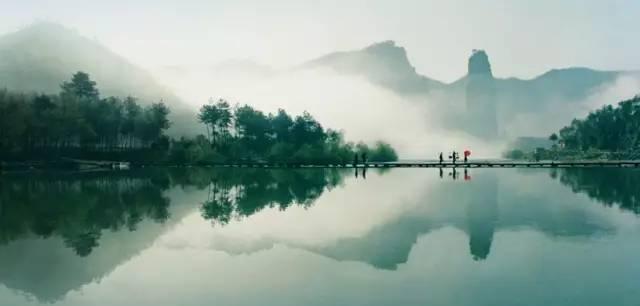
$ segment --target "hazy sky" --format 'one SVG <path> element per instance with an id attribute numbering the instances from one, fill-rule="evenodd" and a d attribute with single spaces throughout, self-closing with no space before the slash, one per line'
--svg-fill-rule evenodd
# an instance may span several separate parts
<path id="1" fill-rule="evenodd" d="M 220 0 L 216 1 L 192 0 L 171 1 L 153 0 L 116 0 L 104 1 L 70 0 L 0 0 L 0 33 L 12 32 L 34 21 L 43 20 L 60 22 L 89 37 L 95 38 L 122 55 L 147 68 L 178 64 L 187 65 L 210 64 L 233 58 L 250 59 L 278 67 L 290 66 L 332 51 L 361 48 L 373 42 L 391 39 L 407 48 L 410 59 L 421 74 L 450 82 L 466 73 L 466 60 L 473 48 L 482 48 L 488 51 L 496 76 L 532 77 L 554 67 L 585 66 L 601 69 L 640 69 L 640 45 L 639 32 L 640 0 L 499 0 L 473 1 L 451 0 L 397 0 L 393 1 L 337 0 Z"/>

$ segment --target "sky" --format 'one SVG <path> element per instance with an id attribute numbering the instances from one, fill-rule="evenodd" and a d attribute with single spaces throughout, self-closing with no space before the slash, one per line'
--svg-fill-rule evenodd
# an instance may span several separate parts
<path id="1" fill-rule="evenodd" d="M 637 38 L 640 12 L 640 0 L 497 0 L 473 1 L 451 0 L 397 0 L 393 1 L 337 0 L 220 0 L 216 1 L 194 0 L 169 1 L 157 0 L 122 0 L 100 1 L 74 0 L 0 0 L 0 33 L 12 32 L 36 21 L 52 21 L 61 23 L 99 41 L 137 64 L 149 69 L 175 65 L 192 66 L 212 65 L 230 59 L 248 59 L 278 68 L 290 67 L 333 51 L 358 49 L 378 41 L 393 40 L 407 49 L 409 58 L 419 73 L 444 81 L 453 81 L 466 73 L 467 59 L 473 49 L 486 49 L 489 55 L 496 76 L 531 78 L 553 68 L 583 66 L 607 70 L 625 70 L 640 69 L 640 42 Z"/>

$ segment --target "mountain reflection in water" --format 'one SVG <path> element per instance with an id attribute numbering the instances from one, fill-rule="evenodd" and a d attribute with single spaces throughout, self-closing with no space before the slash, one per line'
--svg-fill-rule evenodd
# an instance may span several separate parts
<path id="1" fill-rule="evenodd" d="M 39 301 L 58 301 L 69 292 L 107 276 L 116 268 L 153 245 L 158 238 L 169 233 L 195 213 L 210 223 L 211 231 L 239 224 L 263 211 L 285 211 L 293 207 L 303 208 L 310 214 L 319 213 L 310 209 L 329 192 L 327 201 L 346 207 L 356 201 L 363 219 L 346 216 L 342 218 L 360 227 L 358 234 L 340 234 L 341 225 L 329 219 L 321 219 L 325 224 L 308 224 L 319 229 L 312 233 L 329 232 L 333 238 L 315 242 L 284 235 L 261 233 L 259 228 L 249 237 L 227 237 L 224 233 L 202 238 L 212 240 L 208 247 L 231 254 L 251 254 L 280 245 L 307 251 L 340 261 L 354 261 L 366 263 L 378 269 L 394 270 L 409 260 L 412 249 L 421 236 L 445 227 L 457 228 L 468 235 L 468 251 L 472 259 L 479 262 L 490 258 L 495 234 L 499 231 L 533 230 L 547 236 L 561 238 L 586 238 L 616 233 L 616 224 L 579 196 L 583 194 L 600 203 L 638 214 L 638 187 L 640 172 L 632 169 L 474 170 L 472 175 L 465 173 L 466 180 L 457 179 L 453 174 L 443 176 L 431 171 L 410 169 L 385 171 L 378 169 L 343 170 L 331 169 L 297 170 L 235 169 L 193 169 L 154 169 L 95 173 L 16 175 L 0 176 L 0 283 L 9 288 L 35 296 Z M 361 203 L 395 193 L 398 203 L 388 203 L 392 212 L 372 221 L 367 219 L 377 204 Z M 329 197 L 334 189 L 342 192 L 340 198 Z M 403 184 L 403 178 L 414 184 Z"/>

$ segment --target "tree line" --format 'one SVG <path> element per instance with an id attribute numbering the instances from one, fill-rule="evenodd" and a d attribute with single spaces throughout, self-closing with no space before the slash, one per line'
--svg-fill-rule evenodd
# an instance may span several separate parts
<path id="1" fill-rule="evenodd" d="M 190 139 L 184 138 L 172 142 L 172 155 L 170 159 L 176 162 L 195 163 L 206 161 L 221 162 L 246 161 L 275 162 L 300 162 L 315 163 L 338 162 L 345 163 L 353 161 L 355 155 L 366 156 L 369 161 L 389 161 L 397 159 L 397 154 L 389 144 L 378 142 L 372 147 L 362 143 L 357 144 L 346 142 L 342 132 L 324 128 L 311 114 L 305 112 L 301 115 L 293 117 L 281 109 L 275 114 L 262 112 L 247 105 L 236 105 L 231 107 L 228 101 L 221 99 L 202 106 L 197 119 L 206 126 L 207 134 Z"/>
<path id="2" fill-rule="evenodd" d="M 548 137 L 552 145 L 548 148 L 538 148 L 530 152 L 517 149 L 511 150 L 505 153 L 505 157 L 516 159 L 560 159 L 564 160 L 575 159 L 608 159 L 612 160 L 629 159 L 640 159 L 640 94 L 630 99 L 619 102 L 617 106 L 607 105 L 595 111 L 591 112 L 583 119 L 573 119 L 570 124 L 560 129 L 558 133 L 554 133 Z"/>
<path id="3" fill-rule="evenodd" d="M 54 95 L 15 93 L 0 89 L 0 151 L 4 158 L 19 156 L 39 157 L 59 153 L 66 153 L 82 151 L 99 152 L 113 152 L 146 149 L 157 146 L 168 148 L 169 140 L 164 134 L 170 125 L 168 117 L 169 109 L 163 102 L 153 103 L 143 107 L 134 97 L 119 98 L 115 97 L 101 97 L 94 81 L 84 72 L 75 73 L 71 80 L 62 84 L 60 93 Z"/>
<path id="4" fill-rule="evenodd" d="M 570 150 L 580 150 L 585 151 L 591 149 L 607 151 L 625 151 L 638 150 L 640 147 L 640 95 L 618 103 L 618 106 L 607 105 L 591 113 L 584 119 L 574 119 L 571 124 L 562 128 L 557 135 L 552 135 L 551 139 L 559 142 L 563 148 Z"/>
<path id="5" fill-rule="evenodd" d="M 0 159 L 45 159 L 53 157 L 79 157 L 87 159 L 123 160 L 180 164 L 250 161 L 295 162 L 352 162 L 355 155 L 366 155 L 369 161 L 391 161 L 397 159 L 397 154 L 389 144 L 379 142 L 371 147 L 363 143 L 346 142 L 341 132 L 325 128 L 309 112 L 295 117 L 280 109 L 276 114 L 265 113 L 248 105 L 233 105 L 222 99 L 204 104 L 195 119 L 206 126 L 206 135 L 171 139 L 165 133 L 171 125 L 169 118 L 170 110 L 162 101 L 144 106 L 134 97 L 101 97 L 97 86 L 87 73 L 79 72 L 72 76 L 71 80 L 62 84 L 60 93 L 54 95 L 15 93 L 0 89 Z"/>

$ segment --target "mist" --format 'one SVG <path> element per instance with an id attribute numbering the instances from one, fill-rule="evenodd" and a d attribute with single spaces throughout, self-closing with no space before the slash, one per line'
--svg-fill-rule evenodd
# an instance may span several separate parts
<path id="1" fill-rule="evenodd" d="M 464 94 L 455 89 L 445 90 L 434 90 L 426 94 L 414 95 L 404 95 L 371 83 L 365 77 L 340 73 L 328 68 L 314 68 L 277 70 L 246 68 L 251 67 L 263 67 L 254 63 L 235 69 L 224 64 L 224 69 L 197 69 L 184 71 L 166 70 L 156 73 L 159 78 L 196 109 L 210 99 L 224 98 L 233 103 L 251 105 L 263 111 L 274 113 L 280 108 L 297 115 L 307 111 L 317 118 L 325 127 L 343 131 L 347 140 L 371 143 L 380 140 L 390 143 L 398 152 L 401 159 L 435 159 L 440 152 L 471 150 L 474 158 L 499 158 L 505 150 L 509 141 L 525 136 L 545 138 L 570 123 L 572 119 L 585 117 L 589 112 L 608 104 L 614 104 L 637 94 L 640 87 L 640 79 L 634 74 L 623 74 L 610 83 L 601 85 L 591 90 L 585 98 L 574 101 L 560 95 L 551 97 L 539 106 L 528 111 L 512 112 L 499 116 L 500 137 L 492 140 L 482 139 L 465 132 L 467 111 L 465 107 Z M 510 104 L 510 100 L 495 103 Z"/>
<path id="2" fill-rule="evenodd" d="M 605 84 L 593 89 L 586 98 L 576 101 L 572 101 L 562 97 L 550 97 L 547 104 L 542 104 L 539 108 L 534 111 L 524 112 L 516 114 L 506 119 L 506 137 L 512 139 L 521 136 L 530 136 L 547 137 L 561 128 L 570 124 L 574 118 L 580 119 L 586 117 L 589 113 L 606 105 L 617 105 L 618 102 L 628 99 L 640 93 L 640 77 L 633 74 L 617 76 L 614 81 L 609 84 Z"/>
<path id="3" fill-rule="evenodd" d="M 455 129 L 445 129 L 441 121 L 449 114 L 459 111 L 460 105 L 449 108 L 438 107 L 446 104 L 438 94 L 407 97 L 373 84 L 360 77 L 341 74 L 325 68 L 313 69 L 293 69 L 275 72 L 270 75 L 240 74 L 236 73 L 224 74 L 205 72 L 194 72 L 182 74 L 177 77 L 171 74 L 158 77 L 166 84 L 172 84 L 176 93 L 197 108 L 211 99 L 224 98 L 232 103 L 247 104 L 266 112 L 274 113 L 279 109 L 283 109 L 292 114 L 299 115 L 306 111 L 313 115 L 324 127 L 342 131 L 348 141 L 361 141 L 370 144 L 380 140 L 390 143 L 397 151 L 402 159 L 436 159 L 440 152 L 461 151 L 470 148 L 477 157 L 498 157 L 504 146 L 499 142 L 487 142 Z"/>

